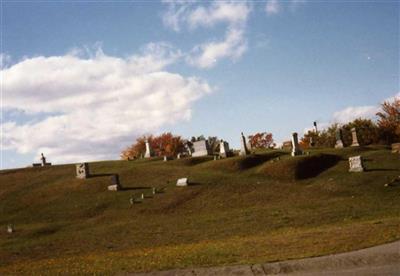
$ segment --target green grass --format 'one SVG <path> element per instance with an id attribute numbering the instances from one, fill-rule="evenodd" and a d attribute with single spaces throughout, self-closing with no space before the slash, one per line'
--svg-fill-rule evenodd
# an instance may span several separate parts
<path id="1" fill-rule="evenodd" d="M 383 185 L 400 174 L 400 158 L 383 147 L 366 147 L 368 148 L 318 149 L 310 151 L 310 155 L 293 158 L 283 151 L 267 151 L 245 157 L 235 157 L 215 161 L 210 158 L 188 158 L 166 162 L 160 160 L 110 161 L 90 163 L 90 170 L 95 176 L 86 180 L 75 179 L 75 165 L 68 165 L 0 171 L 0 274 L 19 274 L 96 273 L 107 274 L 128 271 L 145 271 L 187 267 L 229 264 L 255 263 L 315 256 L 352 250 L 400 239 L 400 183 L 387 187 Z M 348 173 L 348 156 L 360 154 L 366 159 L 366 173 Z M 118 173 L 125 189 L 119 192 L 108 192 L 107 187 L 112 173 Z M 182 188 L 175 186 L 176 179 L 187 176 L 194 185 Z M 128 198 L 142 194 L 147 195 L 143 203 L 130 205 Z M 5 232 L 8 223 L 14 224 L 16 232 L 10 235 Z M 151 194 L 151 187 L 165 188 L 164 193 Z"/>

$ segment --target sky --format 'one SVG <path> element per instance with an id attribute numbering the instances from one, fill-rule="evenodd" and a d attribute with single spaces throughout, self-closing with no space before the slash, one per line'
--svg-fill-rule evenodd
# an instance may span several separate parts
<path id="1" fill-rule="evenodd" d="M 241 131 L 248 135 L 258 132 L 271 132 L 276 142 L 288 141 L 294 131 L 302 135 L 316 121 L 321 129 L 334 122 L 345 123 L 359 117 L 373 119 L 382 102 L 400 94 L 399 74 L 399 1 L 313 1 L 309 0 L 229 1 L 195 1 L 185 0 L 167 1 L 3 1 L 1 3 L 1 169 L 27 166 L 34 162 L 40 162 L 40 153 L 44 153 L 48 161 L 57 164 L 99 160 L 118 159 L 121 151 L 142 135 L 170 132 L 188 139 L 192 136 L 216 136 L 229 142 L 231 147 L 239 147 Z"/>

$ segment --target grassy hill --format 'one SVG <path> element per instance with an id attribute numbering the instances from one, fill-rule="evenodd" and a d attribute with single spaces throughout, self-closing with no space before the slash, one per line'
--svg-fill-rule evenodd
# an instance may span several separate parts
<path id="1" fill-rule="evenodd" d="M 358 249 L 400 239 L 400 181 L 390 186 L 383 185 L 400 175 L 400 157 L 381 146 L 336 150 L 313 150 L 310 155 L 292 158 L 284 151 L 268 151 L 245 157 L 236 157 L 215 161 L 210 158 L 183 159 L 166 162 L 159 160 L 111 161 L 90 163 L 92 177 L 85 180 L 75 179 L 75 165 L 64 165 L 0 171 L 0 274 L 15 274 L 98 273 L 107 274 L 128 271 L 146 271 L 185 267 L 265 262 L 321 255 Z M 347 157 L 360 154 L 366 159 L 366 173 L 348 173 Z M 118 173 L 124 190 L 117 192 L 106 191 L 112 173 Z M 175 187 L 176 179 L 187 176 L 194 185 L 187 187 Z M 146 198 L 142 203 L 131 205 L 129 200 L 132 195 L 139 197 L 143 192 Z M 15 224 L 16 233 L 7 234 L 5 227 L 10 223 Z M 152 195 L 151 187 L 164 188 L 164 192 Z"/>

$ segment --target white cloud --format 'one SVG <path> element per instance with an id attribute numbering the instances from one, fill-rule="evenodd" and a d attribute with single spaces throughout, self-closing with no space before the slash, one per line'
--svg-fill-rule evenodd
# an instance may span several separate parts
<path id="1" fill-rule="evenodd" d="M 318 129 L 321 130 L 326 129 L 334 123 L 338 123 L 340 125 L 346 124 L 356 119 L 362 118 L 363 119 L 369 119 L 373 120 L 376 119 L 376 113 L 381 110 L 381 104 L 366 106 L 351 106 L 343 109 L 339 111 L 333 113 L 331 120 L 328 122 L 324 122 L 318 123 Z M 384 99 L 381 103 L 387 101 L 392 102 L 396 98 L 400 98 L 400 90 L 398 93 L 391 97 Z M 304 128 L 304 133 L 306 133 L 314 128 L 311 127 Z"/>
<path id="2" fill-rule="evenodd" d="M 376 116 L 374 115 L 378 112 L 379 108 L 378 106 L 356 106 L 352 107 L 348 107 L 333 114 L 333 121 L 337 123 L 344 124 L 354 120 L 358 118 L 362 118 L 371 119 Z"/>
<path id="3" fill-rule="evenodd" d="M 227 23 L 231 26 L 234 25 L 241 25 L 245 23 L 251 10 L 250 6 L 245 2 L 222 2 L 214 2 L 208 7 L 199 6 L 193 10 L 188 14 L 187 20 L 191 28 L 195 28 L 200 26 L 209 27 L 213 26 L 218 23 L 222 22 Z"/>
<path id="4" fill-rule="evenodd" d="M 400 99 L 400 90 L 398 93 L 393 96 L 388 98 L 383 101 L 385 102 L 393 102 L 395 99 L 396 98 Z"/>
<path id="5" fill-rule="evenodd" d="M 376 113 L 380 111 L 381 110 L 381 106 L 379 105 L 375 105 L 377 106 L 358 106 L 348 107 L 342 110 L 338 111 L 333 114 L 333 121 L 342 124 L 344 124 L 354 120 L 358 118 L 373 119 L 376 117 Z M 400 92 L 398 92 L 398 93 L 391 97 L 387 98 L 382 101 L 382 103 L 386 101 L 390 102 L 394 101 L 395 98 L 400 98 Z"/>
<path id="6" fill-rule="evenodd" d="M 226 36 L 224 40 L 219 42 L 211 42 L 202 44 L 195 47 L 192 51 L 191 55 L 187 59 L 188 63 L 200 68 L 210 68 L 216 65 L 218 61 L 222 58 L 231 58 L 235 60 L 242 56 L 242 55 L 247 49 L 247 43 L 242 30 L 234 29 L 235 28 L 227 30 Z"/>
<path id="7" fill-rule="evenodd" d="M 176 31 L 180 31 L 183 25 L 192 30 L 201 27 L 209 28 L 214 26 L 219 23 L 227 24 L 227 28 L 224 39 L 220 41 L 205 42 L 194 46 L 190 52 L 186 54 L 186 60 L 192 65 L 201 68 L 210 68 L 216 65 L 220 59 L 227 58 L 235 60 L 239 58 L 247 49 L 247 42 L 244 34 L 246 22 L 251 11 L 251 5 L 246 1 L 239 2 L 233 1 L 213 1 L 208 6 L 198 5 L 193 1 L 163 1 L 168 4 L 168 8 L 163 17 L 164 24 Z"/>
<path id="8" fill-rule="evenodd" d="M 168 5 L 167 11 L 163 14 L 163 17 L 162 17 L 164 25 L 173 29 L 174 31 L 179 32 L 182 24 L 186 21 L 187 15 L 192 5 L 198 1 L 192 0 L 194 1 L 186 0 L 162 0 L 162 2 Z"/>
<path id="9" fill-rule="evenodd" d="M 281 9 L 280 5 L 278 1 L 279 0 L 268 0 L 266 4 L 265 10 L 268 15 L 271 15 L 279 13 Z"/>
<path id="10" fill-rule="evenodd" d="M 5 110 L 23 110 L 32 115 L 45 113 L 49 115 L 41 120 L 22 123 L 11 121 L 3 123 L 3 145 L 5 149 L 14 149 L 21 153 L 37 153 L 44 152 L 52 162 L 72 162 L 116 158 L 122 148 L 133 142 L 135 136 L 154 131 L 164 125 L 190 119 L 192 103 L 213 90 L 205 81 L 192 77 L 187 77 L 165 71 L 165 66 L 179 59 L 180 53 L 164 43 L 159 44 L 150 44 L 144 48 L 142 54 L 124 58 L 113 57 L 104 54 L 100 49 L 91 57 L 87 58 L 71 54 L 47 57 L 41 56 L 26 59 L 3 70 L 3 106 Z"/>

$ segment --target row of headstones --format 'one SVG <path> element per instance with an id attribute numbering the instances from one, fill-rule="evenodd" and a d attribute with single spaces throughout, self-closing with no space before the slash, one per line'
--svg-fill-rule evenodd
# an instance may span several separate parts
<path id="1" fill-rule="evenodd" d="M 198 157 L 211 155 L 211 150 L 207 140 L 199 140 L 201 141 L 197 141 L 193 142 L 194 151 L 192 153 L 190 149 L 189 150 L 189 154 L 193 157 Z M 224 158 L 228 157 L 230 151 L 229 146 L 229 145 L 226 141 L 222 140 L 220 140 L 220 147 L 219 156 L 220 158 Z M 145 146 L 146 144 L 146 149 L 145 153 L 144 158 L 150 158 L 153 156 L 153 152 L 151 148 L 150 144 L 146 139 Z M 177 159 L 180 159 L 183 154 L 178 152 Z M 168 161 L 168 157 L 164 155 L 164 161 Z"/>
<path id="2" fill-rule="evenodd" d="M 340 128 L 336 130 L 336 139 L 335 148 L 343 148 L 344 146 L 343 142 L 343 138 L 342 129 Z M 351 146 L 353 147 L 356 146 L 360 146 L 360 145 L 358 141 L 357 132 L 356 128 L 352 128 L 351 130 L 352 136 L 352 142 Z"/>
<path id="3" fill-rule="evenodd" d="M 298 139 L 298 135 L 295 131 L 293 134 L 292 132 L 292 141 L 291 139 L 292 147 L 292 156 L 302 155 L 302 152 L 299 145 Z M 344 147 L 342 133 L 342 129 L 338 129 L 336 133 L 336 141 L 335 148 L 342 148 Z M 361 146 L 360 145 L 358 141 L 356 128 L 352 128 L 351 130 L 352 134 L 352 142 L 351 146 L 353 147 L 357 146 Z"/>

